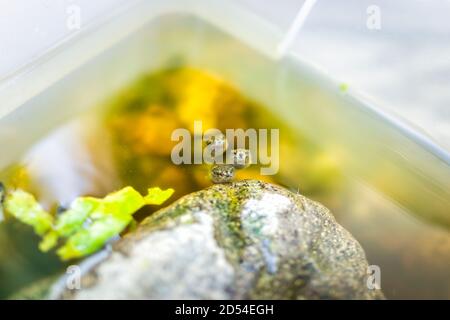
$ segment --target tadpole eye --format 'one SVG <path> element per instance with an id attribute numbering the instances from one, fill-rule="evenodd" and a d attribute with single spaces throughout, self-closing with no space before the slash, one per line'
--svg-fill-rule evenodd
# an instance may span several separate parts
<path id="1" fill-rule="evenodd" d="M 214 150 L 213 155 L 219 155 L 224 154 L 228 147 L 228 142 L 224 134 L 217 134 L 217 135 L 213 135 L 207 138 L 205 142 L 206 145 L 211 147 Z"/>
<path id="2" fill-rule="evenodd" d="M 233 166 L 237 169 L 243 169 L 249 167 L 251 163 L 251 156 L 249 150 L 245 149 L 235 149 L 237 150 L 233 150 L 232 157 L 232 162 Z"/>
<path id="3" fill-rule="evenodd" d="M 233 165 L 222 164 L 220 165 L 215 165 L 211 168 L 210 175 L 211 181 L 216 184 L 222 183 L 226 183 L 231 182 L 234 177 L 235 173 L 235 169 Z"/>

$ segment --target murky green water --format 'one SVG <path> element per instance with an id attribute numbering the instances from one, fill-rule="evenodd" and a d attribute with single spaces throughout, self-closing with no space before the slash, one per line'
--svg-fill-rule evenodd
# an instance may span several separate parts
<path id="1" fill-rule="evenodd" d="M 100 106 L 58 127 L 31 147 L 25 156 L 3 171 L 0 177 L 8 187 L 20 187 L 34 193 L 46 209 L 50 210 L 58 205 L 66 205 L 79 195 L 102 196 L 123 186 L 131 185 L 143 192 L 149 187 L 174 188 L 176 192 L 172 201 L 183 195 L 210 185 L 207 165 L 175 165 L 171 162 L 170 153 L 175 143 L 169 138 L 175 128 L 186 128 L 192 131 L 194 120 L 203 120 L 203 129 L 272 128 L 280 129 L 280 170 L 275 176 L 261 176 L 257 165 L 238 172 L 237 179 L 254 178 L 276 183 L 321 202 L 331 209 L 338 220 L 359 240 L 366 252 L 370 263 L 380 266 L 382 274 L 382 288 L 388 298 L 450 298 L 450 234 L 446 228 L 427 219 L 417 218 L 414 208 L 397 205 L 379 192 L 366 180 L 353 178 L 348 171 L 348 155 L 337 145 L 321 144 L 274 114 L 270 107 L 242 95 L 237 88 L 210 74 L 192 68 L 172 68 L 141 77 Z M 52 254 L 42 254 L 37 249 L 37 239 L 28 227 L 9 219 L 0 225 L 0 297 L 4 298 L 24 286 L 62 270 L 66 267 Z M 378 168 L 374 174 L 380 185 L 386 185 L 386 190 L 406 189 L 408 181 L 397 180 L 405 175 L 395 168 L 386 165 L 385 170 Z M 434 203 L 424 203 L 420 209 L 434 210 Z M 140 219 L 152 213 L 150 208 L 137 214 Z M 418 201 L 406 198 L 408 204 Z"/>

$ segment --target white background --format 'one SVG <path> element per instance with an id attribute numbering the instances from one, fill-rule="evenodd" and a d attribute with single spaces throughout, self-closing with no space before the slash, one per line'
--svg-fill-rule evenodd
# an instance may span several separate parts
<path id="1" fill-rule="evenodd" d="M 406 119 L 430 135 L 442 146 L 450 150 L 450 0 L 318 0 L 293 46 L 296 51 L 354 89 L 374 98 L 379 104 Z M 124 0 L 0 0 L 0 80 L 39 55 L 69 33 L 66 23 L 68 6 L 77 4 L 81 9 L 82 24 L 86 24 L 96 17 L 106 14 Z M 294 0 L 273 1 L 241 0 L 242 5 L 286 30 L 303 2 Z M 371 4 L 379 6 L 381 14 L 381 30 L 369 30 L 366 25 L 368 15 L 366 11 Z"/>

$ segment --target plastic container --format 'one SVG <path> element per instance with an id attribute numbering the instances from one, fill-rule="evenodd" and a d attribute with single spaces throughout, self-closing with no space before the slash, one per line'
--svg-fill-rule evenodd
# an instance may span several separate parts
<path id="1" fill-rule="evenodd" d="M 448 295 L 450 283 L 443 281 L 445 274 L 429 265 L 420 265 L 413 275 L 420 274 L 420 283 L 439 286 L 434 291 L 429 288 L 415 290 L 397 289 L 396 284 L 410 281 L 398 273 L 400 262 L 379 250 L 382 239 L 370 236 L 370 223 L 364 228 L 351 222 L 362 213 L 355 203 L 381 212 L 372 223 L 386 223 L 386 229 L 395 233 L 399 225 L 407 224 L 408 228 L 402 235 L 407 241 L 436 230 L 447 240 L 450 221 L 450 155 L 428 138 L 397 119 L 358 98 L 356 93 L 340 88 L 340 84 L 317 71 L 294 52 L 289 51 L 279 60 L 276 51 L 290 25 L 277 25 L 254 10 L 251 2 L 215 1 L 129 1 L 108 16 L 85 27 L 79 32 L 66 39 L 0 83 L 0 143 L 3 147 L 0 156 L 0 170 L 20 157 L 29 147 L 56 126 L 99 103 L 142 73 L 163 68 L 177 60 L 201 68 L 218 75 L 236 86 L 246 95 L 264 103 L 291 126 L 323 148 L 339 149 L 343 169 L 351 186 L 349 206 L 337 212 L 338 220 L 354 234 L 366 250 L 369 260 L 376 265 L 379 261 L 388 282 L 387 297 L 444 297 Z M 385 206 L 385 197 L 393 204 Z"/>

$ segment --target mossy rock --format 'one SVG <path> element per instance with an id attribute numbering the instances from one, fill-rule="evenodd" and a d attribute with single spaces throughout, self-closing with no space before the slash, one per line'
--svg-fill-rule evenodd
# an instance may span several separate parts
<path id="1" fill-rule="evenodd" d="M 371 299 L 384 298 L 381 290 L 370 290 L 367 286 L 368 266 L 363 249 L 350 233 L 337 223 L 329 210 L 322 205 L 278 186 L 254 180 L 246 180 L 225 184 L 219 184 L 183 197 L 171 205 L 153 214 L 142 223 L 139 228 L 116 243 L 110 253 L 99 262 L 93 263 L 88 260 L 81 267 L 83 272 L 80 290 L 69 290 L 63 286 L 64 278 L 53 287 L 52 298 L 99 299 Z"/>

